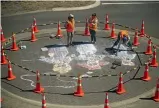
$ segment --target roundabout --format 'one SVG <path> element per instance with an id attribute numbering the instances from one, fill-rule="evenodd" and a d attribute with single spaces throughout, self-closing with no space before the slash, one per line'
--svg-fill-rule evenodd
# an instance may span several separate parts
<path id="1" fill-rule="evenodd" d="M 8 91 L 21 97 L 31 100 L 37 101 L 41 101 L 40 95 L 32 92 L 36 85 L 36 71 L 38 70 L 40 73 L 40 83 L 45 88 L 44 92 L 48 103 L 53 105 L 57 105 L 62 107 L 67 106 L 88 107 L 92 107 L 103 106 L 105 97 L 105 92 L 108 92 L 111 106 L 114 103 L 123 102 L 130 99 L 149 91 L 155 86 L 156 82 L 158 67 L 156 68 L 150 67 L 150 75 L 152 79 L 148 82 L 143 81 L 139 78 L 143 76 L 145 68 L 145 63 L 149 61 L 152 56 L 146 55 L 143 53 L 146 51 L 148 38 L 146 37 L 139 37 L 140 45 L 131 49 L 121 44 L 121 50 L 117 56 L 113 54 L 108 50 L 113 44 L 115 40 L 110 38 L 110 34 L 111 30 L 107 31 L 100 28 L 97 32 L 97 43 L 95 44 L 90 43 L 90 36 L 82 36 L 84 32 L 84 27 L 78 27 L 78 22 L 77 24 L 76 31 L 73 42 L 74 45 L 69 47 L 66 46 L 66 34 L 65 29 L 61 29 L 64 36 L 60 39 L 55 38 L 57 30 L 56 28 L 52 28 L 44 29 L 48 24 L 43 24 L 43 29 L 40 29 L 39 33 L 36 33 L 37 41 L 33 42 L 30 42 L 30 38 L 31 34 L 28 28 L 20 33 L 16 34 L 16 40 L 18 45 L 23 46 L 23 48 L 18 51 L 10 51 L 11 45 L 10 41 L 4 47 L 5 53 L 11 62 L 13 71 L 17 78 L 12 81 L 7 81 L 6 78 L 8 69 L 6 65 L 2 66 L 2 87 Z M 76 97 L 73 95 L 76 90 L 78 75 L 79 73 L 82 77 L 82 87 L 84 91 L 84 97 Z M 121 95 L 116 94 L 116 90 L 118 82 L 120 72 L 124 73 L 123 74 L 123 81 L 126 92 Z M 131 42 L 133 42 L 135 31 L 124 26 L 119 26 L 115 31 L 116 35 L 121 29 L 128 29 L 129 33 L 131 37 Z M 159 53 L 157 49 L 157 55 Z"/>

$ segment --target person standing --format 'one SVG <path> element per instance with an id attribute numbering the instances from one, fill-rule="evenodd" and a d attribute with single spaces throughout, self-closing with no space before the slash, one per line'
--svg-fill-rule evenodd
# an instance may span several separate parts
<path id="1" fill-rule="evenodd" d="M 95 44 L 96 42 L 96 33 L 98 20 L 96 14 L 97 13 L 93 13 L 91 17 L 89 19 L 89 28 L 91 36 L 91 42 Z"/>
<path id="2" fill-rule="evenodd" d="M 68 17 L 68 21 L 67 19 L 65 26 L 67 33 L 67 45 L 69 48 L 69 46 L 74 44 L 72 44 L 74 33 L 75 24 L 74 15 L 70 14 Z"/>

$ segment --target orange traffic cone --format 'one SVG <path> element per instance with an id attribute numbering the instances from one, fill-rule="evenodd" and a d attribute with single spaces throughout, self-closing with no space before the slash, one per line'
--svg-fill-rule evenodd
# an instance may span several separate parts
<path id="1" fill-rule="evenodd" d="M 34 31 L 35 33 L 39 32 L 36 21 L 35 17 L 33 21 Z"/>
<path id="2" fill-rule="evenodd" d="M 84 92 L 82 88 L 82 84 L 80 83 L 82 83 L 81 76 L 80 74 L 78 77 L 78 83 L 76 93 L 75 91 L 74 96 L 84 97 L 82 96 L 84 96 Z"/>
<path id="3" fill-rule="evenodd" d="M 159 66 L 158 65 L 157 59 L 156 56 L 156 47 L 154 47 L 153 57 L 151 62 L 150 65 L 150 66 L 155 67 Z"/>
<path id="4" fill-rule="evenodd" d="M 123 82 L 122 73 L 120 71 L 120 76 L 118 86 L 116 92 L 118 94 L 122 94 L 126 92 L 125 88 L 124 87 Z"/>
<path id="5" fill-rule="evenodd" d="M 142 24 L 140 34 L 141 37 L 145 36 L 144 25 L 144 20 L 142 20 Z"/>
<path id="6" fill-rule="evenodd" d="M 29 41 L 33 42 L 37 41 L 37 39 L 35 35 L 34 28 L 33 24 L 32 26 L 31 36 L 31 40 Z"/>
<path id="7" fill-rule="evenodd" d="M 152 42 L 150 38 L 148 41 L 148 44 L 147 49 L 145 53 L 147 55 L 151 55 L 152 53 L 152 48 L 151 44 Z"/>
<path id="8" fill-rule="evenodd" d="M 1 64 L 4 65 L 8 63 L 8 59 L 7 61 L 6 57 L 4 53 L 3 46 L 1 46 Z"/>
<path id="9" fill-rule="evenodd" d="M 133 43 L 134 46 L 138 46 L 140 43 L 139 42 L 138 35 L 138 31 L 136 30 Z"/>
<path id="10" fill-rule="evenodd" d="M 46 102 L 44 93 L 42 93 L 42 108 L 46 108 Z"/>
<path id="11" fill-rule="evenodd" d="M 151 77 L 149 75 L 149 67 L 147 62 L 146 64 L 144 74 L 145 75 L 141 78 L 143 81 L 147 81 L 151 80 Z"/>
<path id="12" fill-rule="evenodd" d="M 108 14 L 106 14 L 106 21 L 104 30 L 110 30 L 108 17 Z"/>
<path id="13" fill-rule="evenodd" d="M 1 42 L 5 42 L 6 40 L 4 36 L 2 28 L 1 29 Z"/>
<path id="14" fill-rule="evenodd" d="M 108 93 L 106 91 L 106 95 L 104 108 L 110 108 L 109 103 L 108 97 Z"/>
<path id="15" fill-rule="evenodd" d="M 62 38 L 63 34 L 62 36 L 62 33 L 60 25 L 60 21 L 58 21 L 58 28 L 56 36 L 58 38 Z"/>
<path id="16" fill-rule="evenodd" d="M 36 89 L 35 87 L 34 92 L 39 93 L 41 93 L 45 90 L 43 89 L 45 88 L 41 87 L 40 80 L 40 76 L 39 71 L 37 71 L 37 75 L 36 84 Z"/>
<path id="17" fill-rule="evenodd" d="M 86 20 L 85 31 L 83 35 L 84 36 L 90 36 L 89 25 L 87 17 Z"/>
<path id="18" fill-rule="evenodd" d="M 12 46 L 11 50 L 14 51 L 15 51 L 19 50 L 18 46 L 17 46 L 15 38 L 15 34 L 13 32 L 12 37 Z"/>
<path id="19" fill-rule="evenodd" d="M 154 101 L 159 102 L 159 79 L 158 77 L 157 82 L 155 94 L 153 98 Z"/>
<path id="20" fill-rule="evenodd" d="M 110 37 L 114 39 L 114 38 L 118 38 L 117 37 L 115 33 L 115 23 L 113 23 L 112 26 L 111 36 Z"/>
<path id="21" fill-rule="evenodd" d="M 16 77 L 13 73 L 10 61 L 9 60 L 8 67 L 8 76 L 7 80 L 10 80 L 8 81 L 16 79 Z"/>

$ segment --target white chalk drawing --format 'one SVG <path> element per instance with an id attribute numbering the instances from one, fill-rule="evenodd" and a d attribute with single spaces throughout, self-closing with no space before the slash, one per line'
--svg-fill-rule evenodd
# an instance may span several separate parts
<path id="1" fill-rule="evenodd" d="M 45 62 L 50 63 L 48 64 L 53 64 L 53 68 L 52 70 L 60 73 L 63 74 L 68 72 L 72 69 L 69 63 L 73 60 L 72 59 L 70 56 L 67 56 L 69 52 L 68 51 L 66 47 L 64 46 L 60 46 L 62 47 L 50 48 L 48 50 L 48 56 L 50 57 L 41 56 L 39 60 Z"/>
<path id="2" fill-rule="evenodd" d="M 89 74 L 93 74 L 93 72 L 89 71 L 85 73 Z"/>
<path id="3" fill-rule="evenodd" d="M 41 48 L 42 51 L 48 51 L 48 48 L 44 47 L 45 48 Z"/>
<path id="4" fill-rule="evenodd" d="M 106 61 L 102 62 L 102 61 L 105 56 L 106 55 L 98 55 L 94 54 L 98 51 L 97 50 L 93 44 L 84 44 L 82 45 L 78 45 L 76 46 L 76 50 L 80 55 L 75 58 L 75 59 L 80 61 L 79 62 L 77 65 L 88 69 L 88 70 L 92 70 L 101 69 L 101 66 L 107 65 L 110 63 Z"/>
<path id="5" fill-rule="evenodd" d="M 106 53 L 106 56 L 111 58 L 118 59 L 122 60 L 122 65 L 127 65 L 132 66 L 136 65 L 131 61 L 135 59 L 136 55 L 137 54 L 132 54 L 128 53 L 127 49 L 128 51 L 128 48 L 127 47 L 121 44 L 120 49 L 120 50 L 124 50 L 123 51 L 119 51 L 117 54 L 117 56 L 115 55 L 111 55 L 108 53 Z M 117 47 L 118 46 L 114 47 L 117 48 Z"/>
<path id="6" fill-rule="evenodd" d="M 53 83 L 51 83 L 47 85 L 41 85 L 45 88 L 47 88 L 50 87 L 48 88 L 52 87 L 63 88 L 67 89 L 76 87 L 77 85 L 76 81 L 68 81 L 59 79 L 59 77 L 57 77 L 56 80 L 61 82 L 61 85 L 56 85 L 52 86 L 51 84 Z M 33 88 L 34 86 L 35 88 L 36 82 L 35 82 L 29 78 L 33 76 L 33 78 L 34 76 L 36 80 L 36 75 L 34 74 L 26 74 L 19 77 L 22 78 L 20 79 L 30 82 L 30 83 Z M 48 73 L 43 73 L 46 74 L 50 74 Z M 50 78 L 49 80 L 51 80 Z"/>

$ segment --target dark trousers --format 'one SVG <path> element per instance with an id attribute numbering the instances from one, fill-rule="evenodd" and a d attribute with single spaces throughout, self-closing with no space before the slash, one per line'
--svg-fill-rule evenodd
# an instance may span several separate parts
<path id="1" fill-rule="evenodd" d="M 96 31 L 95 30 L 91 30 L 90 28 L 91 40 L 92 42 L 96 42 Z"/>
<path id="2" fill-rule="evenodd" d="M 74 33 L 72 32 L 67 32 L 67 45 L 68 45 L 72 44 L 73 38 Z"/>

